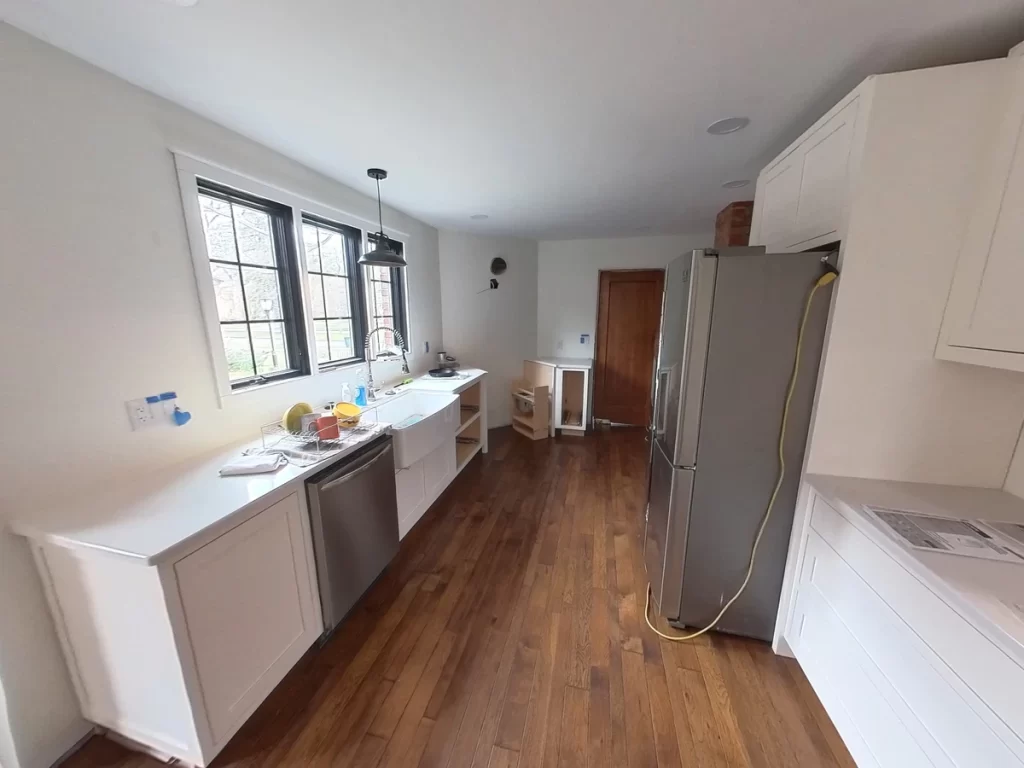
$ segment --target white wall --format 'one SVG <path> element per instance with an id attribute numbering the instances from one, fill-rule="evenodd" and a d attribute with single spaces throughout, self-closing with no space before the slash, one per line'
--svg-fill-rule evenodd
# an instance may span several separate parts
<path id="1" fill-rule="evenodd" d="M 597 320 L 599 274 L 601 270 L 663 268 L 674 258 L 692 249 L 713 247 L 714 233 L 710 230 L 704 234 L 638 237 L 614 239 L 546 241 L 539 242 L 538 257 L 539 281 L 537 311 L 538 355 L 545 356 L 594 357 Z M 588 343 L 580 344 L 580 334 L 590 334 Z"/>
<path id="2" fill-rule="evenodd" d="M 842 275 L 837 284 L 830 332 L 807 461 L 808 472 L 886 479 L 1001 488 L 1024 415 L 1024 375 L 934 359 L 934 351 L 963 233 L 972 204 L 988 136 L 978 125 L 994 125 L 1002 105 L 997 61 L 976 64 L 878 77 L 869 111 L 864 155 L 852 192 L 851 215 L 843 248 Z"/>
<path id="3" fill-rule="evenodd" d="M 483 368 L 489 372 L 487 382 L 489 427 L 511 424 L 509 393 L 511 381 L 521 376 L 523 359 L 537 355 L 537 242 L 530 240 L 484 237 L 441 230 L 439 234 L 440 269 L 442 296 L 443 337 L 447 352 L 457 357 L 463 365 Z M 508 263 L 506 274 L 497 277 L 499 289 L 483 291 L 491 280 L 490 263 L 495 256 L 502 256 Z"/>
<path id="4" fill-rule="evenodd" d="M 0 514 L 26 513 L 247 436 L 297 400 L 319 402 L 339 396 L 341 381 L 353 378 L 354 370 L 298 380 L 228 399 L 220 409 L 193 277 L 171 147 L 368 220 L 376 219 L 375 201 L 0 23 L 0 104 L 5 105 L 0 123 L 0 238 L 4 274 L 0 284 L 0 358 L 4 366 L 0 395 L 4 440 L 0 442 Z M 11 736 L 21 767 L 47 767 L 84 732 L 25 544 L 0 532 L 0 696 L 6 703 L 6 723 L 0 721 L 0 759 L 10 768 L 3 746 Z M 384 221 L 407 235 L 413 370 L 425 370 L 431 358 L 422 352 L 425 340 L 440 348 L 442 338 L 437 231 L 389 208 Z M 173 389 L 194 420 L 186 427 L 130 432 L 124 400 Z M 386 158 L 366 157 L 365 165 L 386 164 Z"/>

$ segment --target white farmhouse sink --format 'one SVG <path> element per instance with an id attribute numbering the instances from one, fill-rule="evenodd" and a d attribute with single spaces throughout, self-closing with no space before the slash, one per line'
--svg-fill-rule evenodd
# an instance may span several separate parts
<path id="1" fill-rule="evenodd" d="M 425 456 L 454 434 L 459 424 L 459 399 L 457 395 L 416 391 L 411 391 L 399 395 L 378 405 L 371 406 L 363 413 L 363 418 L 369 421 L 390 424 L 392 429 L 395 463 L 398 469 L 409 467 Z"/>

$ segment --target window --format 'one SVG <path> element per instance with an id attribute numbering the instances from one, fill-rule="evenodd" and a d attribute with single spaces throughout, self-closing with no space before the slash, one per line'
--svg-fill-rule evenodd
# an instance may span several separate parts
<path id="1" fill-rule="evenodd" d="M 357 229 L 305 214 L 303 218 L 302 231 L 310 289 L 311 316 L 317 361 L 321 368 L 363 359 L 363 342 L 365 331 L 361 284 L 357 263 L 362 233 Z"/>
<path id="2" fill-rule="evenodd" d="M 368 329 L 383 327 L 398 330 L 408 352 L 409 338 L 406 316 L 403 275 L 401 269 L 373 266 L 365 266 L 364 279 L 367 287 Z M 371 355 L 375 357 L 384 349 L 399 346 L 392 332 L 383 332 L 376 335 L 372 341 Z M 389 238 L 392 247 L 398 254 L 403 254 L 403 244 Z M 378 239 L 377 235 L 368 235 L 371 248 L 375 245 Z"/>
<path id="3" fill-rule="evenodd" d="M 366 332 L 379 326 L 390 330 L 376 335 L 372 350 L 374 356 L 396 345 L 395 332 L 401 332 L 408 348 L 408 324 L 403 270 L 360 266 L 358 261 L 366 242 L 365 220 L 180 153 L 174 153 L 192 259 L 218 394 L 223 399 L 235 393 L 252 391 L 262 385 L 309 375 L 364 361 Z M 390 239 L 391 245 L 401 252 L 404 244 Z"/>
<path id="4" fill-rule="evenodd" d="M 198 179 L 199 204 L 222 341 L 227 362 L 228 378 L 233 389 L 309 373 L 298 283 L 297 261 L 292 240 L 292 212 L 288 207 Z"/>

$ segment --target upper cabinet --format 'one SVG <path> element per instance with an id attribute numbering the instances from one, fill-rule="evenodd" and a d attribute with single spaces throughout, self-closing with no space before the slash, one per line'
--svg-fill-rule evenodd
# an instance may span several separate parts
<path id="1" fill-rule="evenodd" d="M 769 251 L 781 252 L 806 250 L 840 239 L 849 193 L 849 171 L 860 101 L 859 88 L 822 118 L 779 157 L 765 168 L 758 176 L 751 236 L 751 245 L 765 245 Z"/>
<path id="2" fill-rule="evenodd" d="M 1017 57 L 1010 60 L 1006 73 L 1006 106 L 989 153 L 961 249 L 936 351 L 939 358 L 1014 370 L 1024 371 L 1024 141 L 1024 58 Z"/>

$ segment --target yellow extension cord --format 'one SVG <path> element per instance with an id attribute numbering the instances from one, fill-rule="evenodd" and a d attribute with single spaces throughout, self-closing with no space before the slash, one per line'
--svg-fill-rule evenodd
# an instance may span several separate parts
<path id="1" fill-rule="evenodd" d="M 798 334 L 793 368 L 784 404 L 778 444 L 779 474 L 763 518 L 754 541 L 745 577 L 739 589 L 723 607 L 709 625 L 693 633 L 679 636 L 668 635 L 660 631 L 654 626 L 649 617 L 652 589 L 648 583 L 645 609 L 645 620 L 652 631 L 665 640 L 681 642 L 695 639 L 713 629 L 746 588 L 750 580 L 755 563 L 758 547 L 770 517 L 780 489 L 785 477 L 784 444 L 790 407 L 798 378 L 804 335 L 809 314 L 816 291 L 834 281 L 837 275 L 833 272 L 829 272 L 819 278 L 808 294 Z"/>

